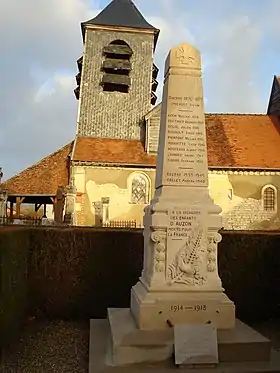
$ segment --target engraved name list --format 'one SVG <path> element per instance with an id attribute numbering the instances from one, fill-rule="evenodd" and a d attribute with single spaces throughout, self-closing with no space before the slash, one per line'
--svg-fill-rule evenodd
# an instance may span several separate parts
<path id="1" fill-rule="evenodd" d="M 167 165 L 165 175 L 165 183 L 170 184 L 194 186 L 206 186 L 208 182 L 207 168 L 206 145 L 203 104 L 203 97 L 195 97 L 187 96 L 183 97 L 177 96 L 168 96 L 169 110 L 167 111 L 166 153 L 166 157 Z"/>

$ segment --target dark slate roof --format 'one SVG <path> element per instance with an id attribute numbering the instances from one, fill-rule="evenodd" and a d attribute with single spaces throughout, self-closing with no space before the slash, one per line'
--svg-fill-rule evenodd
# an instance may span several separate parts
<path id="1" fill-rule="evenodd" d="M 86 25 L 112 26 L 127 27 L 142 29 L 149 29 L 154 31 L 155 35 L 155 45 L 160 31 L 147 22 L 135 5 L 131 0 L 114 0 L 105 8 L 94 18 L 86 22 L 82 23 L 82 31 L 84 36 L 84 29 Z"/>
<path id="2" fill-rule="evenodd" d="M 280 115 L 280 77 L 278 76 L 274 76 L 273 83 L 270 96 L 267 112 L 268 115 Z"/>

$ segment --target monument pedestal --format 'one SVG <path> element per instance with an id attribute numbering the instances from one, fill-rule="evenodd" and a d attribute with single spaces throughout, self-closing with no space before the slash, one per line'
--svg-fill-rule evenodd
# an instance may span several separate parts
<path id="1" fill-rule="evenodd" d="M 132 288 L 130 309 L 108 309 L 108 321 L 91 322 L 91 348 L 99 351 L 102 338 L 107 350 L 103 362 L 103 369 L 112 366 L 136 367 L 140 364 L 147 369 L 147 364 L 163 366 L 172 370 L 175 366 L 171 359 L 175 350 L 179 362 L 193 362 L 200 364 L 219 363 L 214 371 L 225 372 L 243 372 L 276 371 L 269 364 L 271 346 L 269 341 L 253 330 L 235 319 L 235 307 L 225 294 L 218 272 L 217 245 L 222 237 L 218 232 L 222 225 L 221 210 L 210 198 L 208 187 L 208 169 L 200 53 L 188 44 L 183 44 L 171 50 L 166 61 L 156 175 L 156 189 L 154 197 L 149 206 L 145 207 L 144 226 L 144 259 L 143 270 L 139 282 Z M 98 355 L 90 350 L 90 373 L 98 366 Z M 184 337 L 187 329 L 188 342 Z M 103 337 L 100 331 L 103 326 Z"/>
<path id="2" fill-rule="evenodd" d="M 224 293 L 220 292 L 193 291 L 187 292 L 149 292 L 140 280 L 132 289 L 131 294 L 131 311 L 136 323 L 137 327 L 142 330 L 150 330 L 169 329 L 169 325 L 182 324 L 201 324 L 210 323 L 214 325 L 219 329 L 233 329 L 235 326 L 235 308 L 234 304 Z"/>
<path id="3" fill-rule="evenodd" d="M 131 368 L 134 371 L 141 369 L 165 372 L 175 370 L 176 368 L 173 357 L 174 351 L 174 332 L 173 328 L 157 330 L 142 330 L 138 328 L 132 315 L 129 309 L 108 309 L 108 318 L 105 320 L 91 320 L 90 327 L 90 340 L 89 373 L 114 372 L 112 371 L 121 372 Z M 234 330 L 217 330 L 219 365 L 213 369 L 218 373 L 237 372 L 235 373 L 280 372 L 280 354 L 271 350 L 271 345 L 270 341 L 251 328 L 237 320 Z M 190 369 L 186 369 L 187 372 L 194 371 Z M 209 372 L 209 368 L 204 371 Z M 199 370 L 200 373 L 205 370 Z"/>

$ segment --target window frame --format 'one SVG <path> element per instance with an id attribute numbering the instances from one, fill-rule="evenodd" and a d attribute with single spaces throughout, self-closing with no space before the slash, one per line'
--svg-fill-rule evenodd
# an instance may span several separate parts
<path id="1" fill-rule="evenodd" d="M 274 185 L 268 184 L 263 187 L 261 192 L 262 204 L 262 210 L 266 212 L 276 212 L 277 210 L 277 189 Z M 272 189 L 274 193 L 274 208 L 272 209 L 266 209 L 265 200 L 265 193 L 268 189 Z"/>
<path id="2" fill-rule="evenodd" d="M 149 177 L 146 173 L 137 171 L 130 174 L 127 180 L 127 186 L 129 201 L 130 204 L 137 205 L 145 205 L 149 204 L 150 200 L 151 190 L 151 182 Z M 133 202 L 132 194 L 133 192 L 133 180 L 138 176 L 142 177 L 145 181 L 146 185 L 146 191 L 145 202 Z"/>

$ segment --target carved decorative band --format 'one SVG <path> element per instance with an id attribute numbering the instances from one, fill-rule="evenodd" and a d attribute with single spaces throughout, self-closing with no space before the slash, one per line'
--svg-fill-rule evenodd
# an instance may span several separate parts
<path id="1" fill-rule="evenodd" d="M 165 230 L 156 230 L 151 233 L 151 240 L 154 244 L 155 265 L 155 271 L 158 272 L 164 272 L 165 268 L 166 254 L 166 239 L 167 235 Z"/>
<path id="2" fill-rule="evenodd" d="M 213 234 L 215 235 L 210 235 L 208 238 L 208 249 L 207 268 L 208 272 L 214 272 L 217 268 L 216 258 L 217 244 L 222 240 L 222 236 L 218 233 Z"/>
<path id="3" fill-rule="evenodd" d="M 261 176 L 271 176 L 280 175 L 280 171 L 270 171 L 250 170 L 215 170 L 212 169 L 208 170 L 209 174 L 224 175 L 235 175 L 252 176 L 256 175 Z"/>

